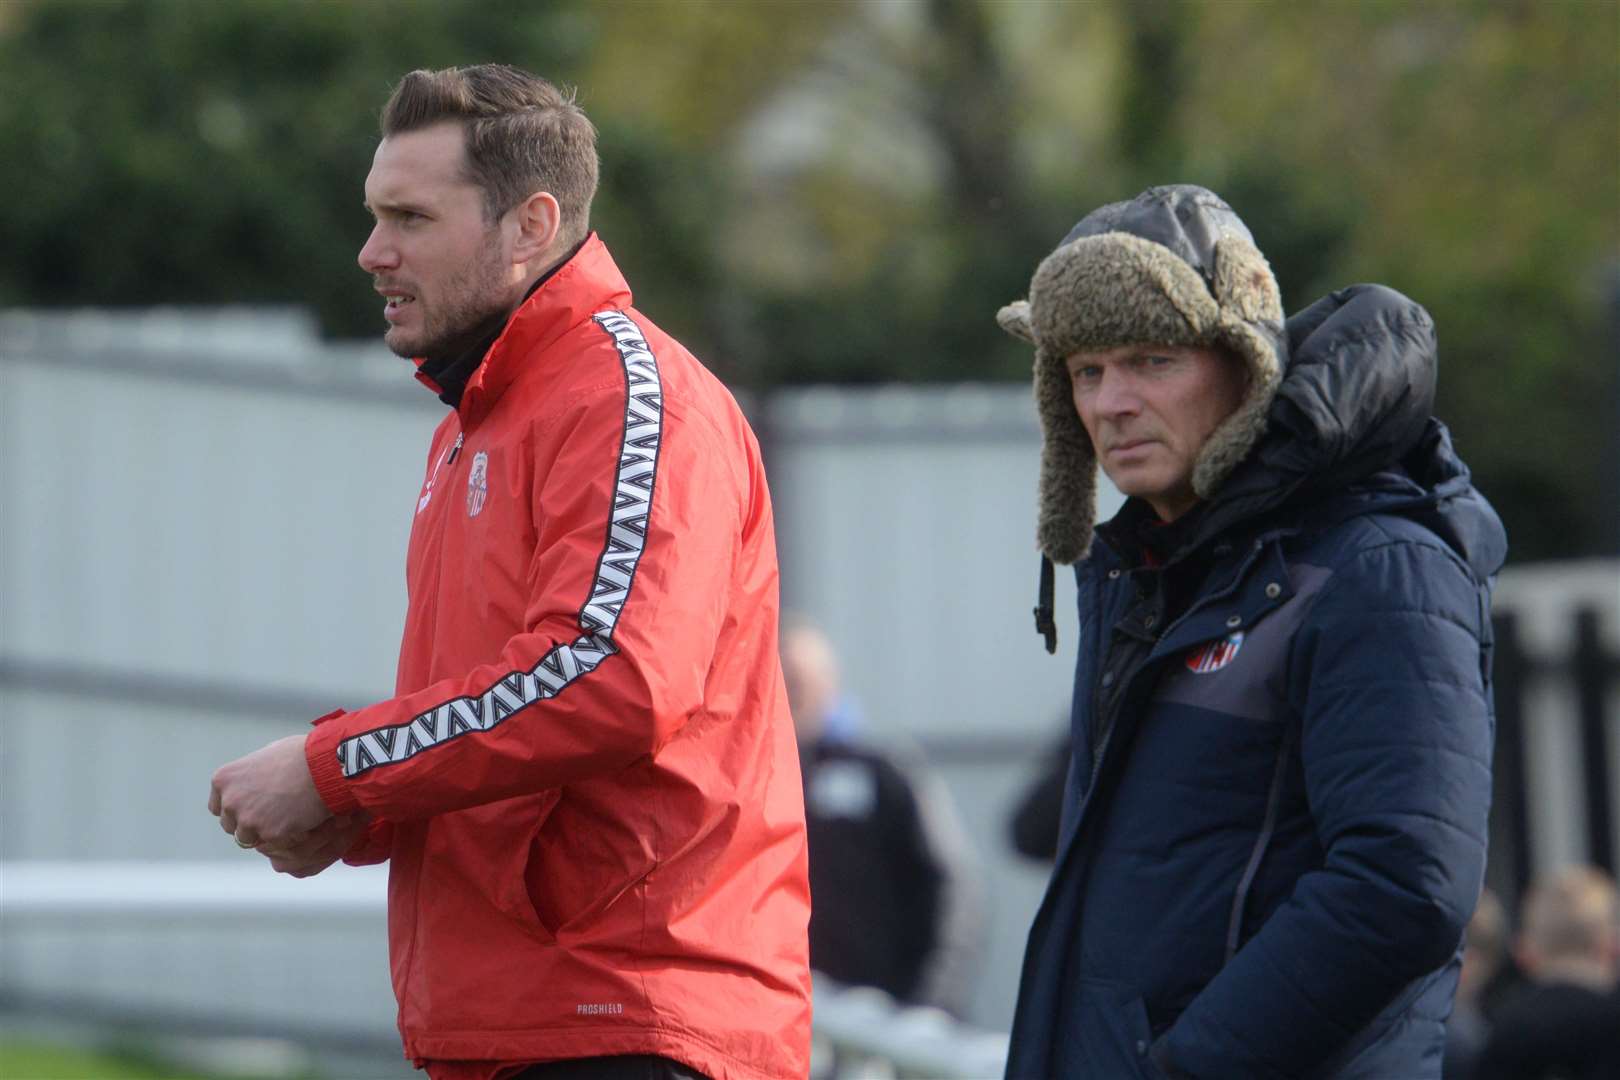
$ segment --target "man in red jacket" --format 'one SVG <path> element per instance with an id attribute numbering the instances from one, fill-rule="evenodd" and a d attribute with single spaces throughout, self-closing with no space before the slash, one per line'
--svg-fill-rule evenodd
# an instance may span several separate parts
<path id="1" fill-rule="evenodd" d="M 431 443 L 407 556 L 408 608 L 394 698 L 351 712 L 338 711 L 215 772 L 209 806 L 238 844 L 263 851 L 278 871 L 306 877 L 336 862 L 390 861 L 389 920 L 393 976 L 406 1055 L 437 1080 L 802 1077 L 808 1070 L 810 1025 L 805 834 L 794 735 L 777 656 L 777 570 L 771 508 L 757 443 L 729 393 L 696 359 L 631 306 L 629 288 L 587 220 L 598 172 L 594 129 L 574 102 L 545 81 L 508 67 L 487 66 L 408 74 L 389 101 L 365 196 L 377 223 L 358 258 L 385 299 L 386 341 L 451 408 Z"/>

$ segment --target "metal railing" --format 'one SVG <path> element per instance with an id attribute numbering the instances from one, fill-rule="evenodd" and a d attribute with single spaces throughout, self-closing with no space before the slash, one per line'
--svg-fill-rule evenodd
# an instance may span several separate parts
<path id="1" fill-rule="evenodd" d="M 356 919 L 381 925 L 386 909 L 386 868 L 353 868 L 300 881 L 276 874 L 255 862 L 98 862 L 0 861 L 0 909 L 8 948 L 31 933 L 57 932 L 59 948 L 94 950 L 96 931 L 124 932 L 157 926 L 232 925 L 245 933 L 286 920 L 317 924 Z M 1007 1054 L 1007 1034 L 967 1027 L 941 1010 L 898 1003 L 880 989 L 841 986 L 819 975 L 815 977 L 813 1077 L 817 1080 L 979 1080 L 1001 1074 Z M 200 996 L 191 1015 L 172 1014 L 174 1031 L 197 1032 L 213 1003 Z M 12 973 L 0 973 L 0 987 L 10 1002 L 28 1003 L 31 988 Z M 111 1015 L 128 1010 L 128 1001 L 96 1002 L 93 990 L 76 998 Z M 294 1042 L 307 1033 L 291 1026 L 280 1035 Z M 143 1017 L 148 1025 L 164 1026 L 162 1011 Z M 355 1032 L 356 1042 L 375 1040 L 376 1031 Z M 276 1035 L 276 1030 L 259 1029 L 256 1034 Z"/>

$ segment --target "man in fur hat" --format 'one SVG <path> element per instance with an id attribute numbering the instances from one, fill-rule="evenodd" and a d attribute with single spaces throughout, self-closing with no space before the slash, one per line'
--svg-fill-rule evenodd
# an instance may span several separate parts
<path id="1" fill-rule="evenodd" d="M 1459 942 L 1483 880 L 1491 741 L 1489 586 L 1506 553 L 1504 530 L 1431 413 L 1437 368 L 1433 324 L 1420 306 L 1386 287 L 1358 286 L 1333 293 L 1284 322 L 1276 281 L 1242 221 L 1215 194 L 1194 186 L 1160 187 L 1088 214 L 1036 269 L 1028 299 L 1001 310 L 1002 327 L 1036 345 L 1035 390 L 1044 433 L 1038 538 L 1044 559 L 1037 624 L 1055 649 L 1052 563 L 1075 564 L 1080 632 L 1072 721 L 1073 748 L 1055 871 L 1029 937 L 1011 1043 L 1009 1077 L 1437 1077 L 1459 963 Z M 1129 498 L 1113 520 L 1094 527 L 1097 467 Z"/>

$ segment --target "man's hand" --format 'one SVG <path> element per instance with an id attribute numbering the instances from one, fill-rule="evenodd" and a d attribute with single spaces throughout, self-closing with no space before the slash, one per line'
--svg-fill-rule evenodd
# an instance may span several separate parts
<path id="1" fill-rule="evenodd" d="M 273 870 L 298 878 L 310 877 L 321 872 L 339 859 L 367 829 L 370 821 L 369 815 L 362 813 L 331 818 L 317 827 L 302 840 L 285 844 L 260 844 L 257 849 L 268 858 Z"/>
<path id="2" fill-rule="evenodd" d="M 274 742 L 261 749 L 220 767 L 213 776 L 208 807 L 219 819 L 223 831 L 232 834 L 241 847 L 253 847 L 263 844 L 285 846 L 298 842 L 332 816 L 317 792 L 304 755 L 305 735 L 293 735 Z"/>

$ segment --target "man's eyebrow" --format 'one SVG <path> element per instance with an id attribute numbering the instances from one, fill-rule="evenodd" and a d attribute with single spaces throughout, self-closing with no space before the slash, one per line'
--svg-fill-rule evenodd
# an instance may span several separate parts
<path id="1" fill-rule="evenodd" d="M 383 213 L 395 213 L 406 212 L 428 215 L 429 211 L 425 205 L 409 202 L 396 202 L 381 200 L 374 204 L 371 200 L 365 199 L 362 204 L 367 211 L 375 217 Z"/>

